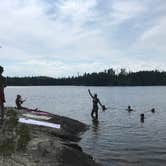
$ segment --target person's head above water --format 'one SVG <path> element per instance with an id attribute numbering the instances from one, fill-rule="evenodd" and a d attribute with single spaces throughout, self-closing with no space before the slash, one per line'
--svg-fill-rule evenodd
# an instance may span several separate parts
<path id="1" fill-rule="evenodd" d="M 18 93 L 17 98 L 21 98 L 21 94 L 20 96 Z"/>
<path id="2" fill-rule="evenodd" d="M 97 94 L 95 92 L 94 97 L 98 98 L 97 97 Z"/>
<path id="3" fill-rule="evenodd" d="M 134 111 L 129 104 L 127 111 L 128 109 L 129 113 L 130 111 Z"/>
<path id="4" fill-rule="evenodd" d="M 0 67 L 0 74 L 2 74 L 4 70 L 4 69 L 1 65 Z"/>
<path id="5" fill-rule="evenodd" d="M 155 113 L 155 108 L 152 108 L 151 111 L 153 113 Z"/>

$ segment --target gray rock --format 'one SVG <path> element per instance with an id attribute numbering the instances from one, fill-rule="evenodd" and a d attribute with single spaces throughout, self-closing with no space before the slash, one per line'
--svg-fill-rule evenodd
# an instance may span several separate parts
<path id="1" fill-rule="evenodd" d="M 3 141 L 8 139 L 13 141 L 11 145 L 15 145 L 11 149 L 6 147 L 7 153 L 0 148 L 0 165 L 7 166 L 100 166 L 93 159 L 91 156 L 83 152 L 81 147 L 77 143 L 81 138 L 81 133 L 88 129 L 87 125 L 78 121 L 69 118 L 56 115 L 50 114 L 51 119 L 47 120 L 49 122 L 62 124 L 60 129 L 54 129 L 52 128 L 33 125 L 27 125 L 20 124 L 14 121 L 13 122 L 13 127 L 11 127 L 11 117 L 13 116 L 11 112 L 16 112 L 13 114 L 16 114 L 15 119 L 22 116 L 22 113 L 26 113 L 26 111 L 21 111 L 13 108 L 9 108 L 5 110 L 6 114 L 6 117 L 4 122 L 0 129 L 0 146 L 5 147 Z M 10 131 L 10 135 L 6 134 L 4 137 L 4 131 L 6 132 Z"/>

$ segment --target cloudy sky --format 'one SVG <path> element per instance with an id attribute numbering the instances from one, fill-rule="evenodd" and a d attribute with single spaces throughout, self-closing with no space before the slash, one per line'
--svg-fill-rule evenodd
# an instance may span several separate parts
<path id="1" fill-rule="evenodd" d="M 87 72 L 101 71 L 112 67 L 116 69 L 124 67 L 131 71 L 157 69 L 162 70 L 166 70 L 166 31 L 166 0 L 0 0 L 0 65 L 4 66 L 5 70 L 4 75 L 11 76 L 31 76 L 44 75 L 58 77 L 80 74 Z"/>

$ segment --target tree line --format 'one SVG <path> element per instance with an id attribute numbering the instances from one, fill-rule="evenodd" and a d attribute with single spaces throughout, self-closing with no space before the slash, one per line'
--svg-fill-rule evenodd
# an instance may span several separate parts
<path id="1" fill-rule="evenodd" d="M 48 77 L 44 76 L 30 77 L 7 77 L 7 82 L 9 86 L 39 86 L 39 85 L 43 86 L 50 85 L 73 85 L 82 86 L 80 85 L 87 86 L 141 86 L 162 85 L 166 85 L 166 71 L 160 71 L 156 70 L 148 71 L 128 72 L 127 73 L 126 69 L 122 68 L 119 73 L 116 73 L 114 69 L 110 68 L 101 72 L 85 73 L 83 75 L 77 76 L 58 78 Z"/>

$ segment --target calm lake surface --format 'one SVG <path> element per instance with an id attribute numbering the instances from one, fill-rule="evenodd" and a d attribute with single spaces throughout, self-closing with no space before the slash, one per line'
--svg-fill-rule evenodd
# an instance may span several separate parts
<path id="1" fill-rule="evenodd" d="M 24 105 L 31 108 L 39 108 L 39 109 L 66 116 L 82 121 L 90 125 L 90 130 L 83 134 L 83 138 L 80 143 L 84 151 L 94 156 L 95 160 L 101 163 L 105 166 L 166 166 L 166 86 L 148 87 L 94 87 L 72 86 L 32 86 L 28 87 L 8 87 L 5 89 L 6 97 L 6 106 L 15 106 L 14 101 L 17 94 L 21 94 L 23 98 L 28 98 Z M 91 89 L 92 92 L 96 92 L 102 103 L 111 108 L 103 112 L 99 110 L 99 122 L 97 123 L 92 121 L 90 115 L 92 105 L 90 95 L 89 97 L 87 89 Z M 140 122 L 140 114 L 154 107 L 157 113 L 146 112 L 144 124 Z M 137 111 L 129 113 L 125 110 L 129 104 Z"/>

